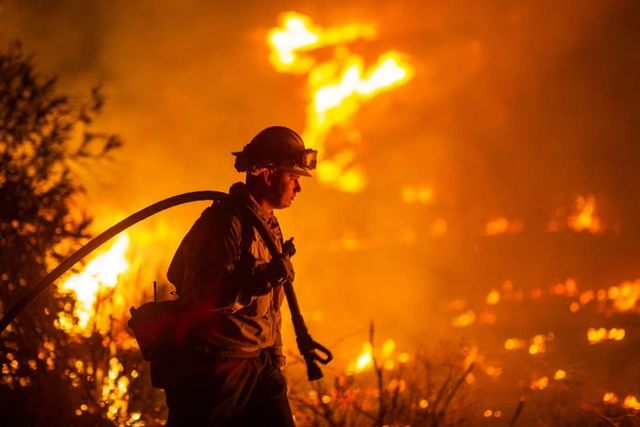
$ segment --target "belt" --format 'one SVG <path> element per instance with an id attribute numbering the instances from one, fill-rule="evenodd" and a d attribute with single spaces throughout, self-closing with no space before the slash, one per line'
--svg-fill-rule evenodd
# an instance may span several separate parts
<path id="1" fill-rule="evenodd" d="M 237 358 L 249 358 L 258 357 L 261 353 L 261 348 L 251 352 L 237 350 L 223 349 L 205 341 L 193 342 L 189 347 L 193 352 L 199 355 L 208 357 L 213 356 Z"/>

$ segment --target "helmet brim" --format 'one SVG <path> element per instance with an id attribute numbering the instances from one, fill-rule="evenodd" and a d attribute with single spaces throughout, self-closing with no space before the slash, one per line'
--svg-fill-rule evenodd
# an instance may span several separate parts
<path id="1" fill-rule="evenodd" d="M 302 176 L 308 177 L 312 177 L 312 175 L 306 170 L 302 168 L 294 167 L 288 167 L 284 166 L 286 167 L 275 167 L 276 170 L 279 170 L 288 172 Z"/>

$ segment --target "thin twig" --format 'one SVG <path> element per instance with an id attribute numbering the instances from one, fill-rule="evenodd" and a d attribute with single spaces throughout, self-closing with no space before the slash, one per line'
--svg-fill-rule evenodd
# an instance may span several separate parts
<path id="1" fill-rule="evenodd" d="M 509 425 L 509 427 L 513 427 L 515 424 L 523 408 L 523 406 L 526 400 L 525 396 L 520 396 L 520 400 L 513 417 Z"/>
<path id="2" fill-rule="evenodd" d="M 453 398 L 459 388 L 469 374 L 475 367 L 475 362 L 472 362 L 465 372 L 461 376 L 455 384 L 453 388 L 448 395 L 443 406 L 442 407 L 437 417 L 435 425 L 439 424 L 444 415 L 446 410 Z"/>

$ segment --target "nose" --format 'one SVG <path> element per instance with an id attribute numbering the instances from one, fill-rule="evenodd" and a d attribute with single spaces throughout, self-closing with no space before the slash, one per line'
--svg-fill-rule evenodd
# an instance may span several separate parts
<path id="1" fill-rule="evenodd" d="M 300 182 L 298 178 L 296 178 L 294 182 L 295 186 L 294 187 L 294 192 L 298 193 L 299 192 L 302 190 Z"/>

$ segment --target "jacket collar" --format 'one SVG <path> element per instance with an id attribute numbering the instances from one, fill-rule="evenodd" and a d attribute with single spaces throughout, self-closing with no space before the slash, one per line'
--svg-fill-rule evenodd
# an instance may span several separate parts
<path id="1" fill-rule="evenodd" d="M 277 219 L 273 212 L 269 213 L 264 210 L 257 202 L 244 182 L 235 182 L 230 188 L 229 193 L 232 197 L 245 205 L 256 214 L 264 222 L 271 228 L 279 227 Z"/>

